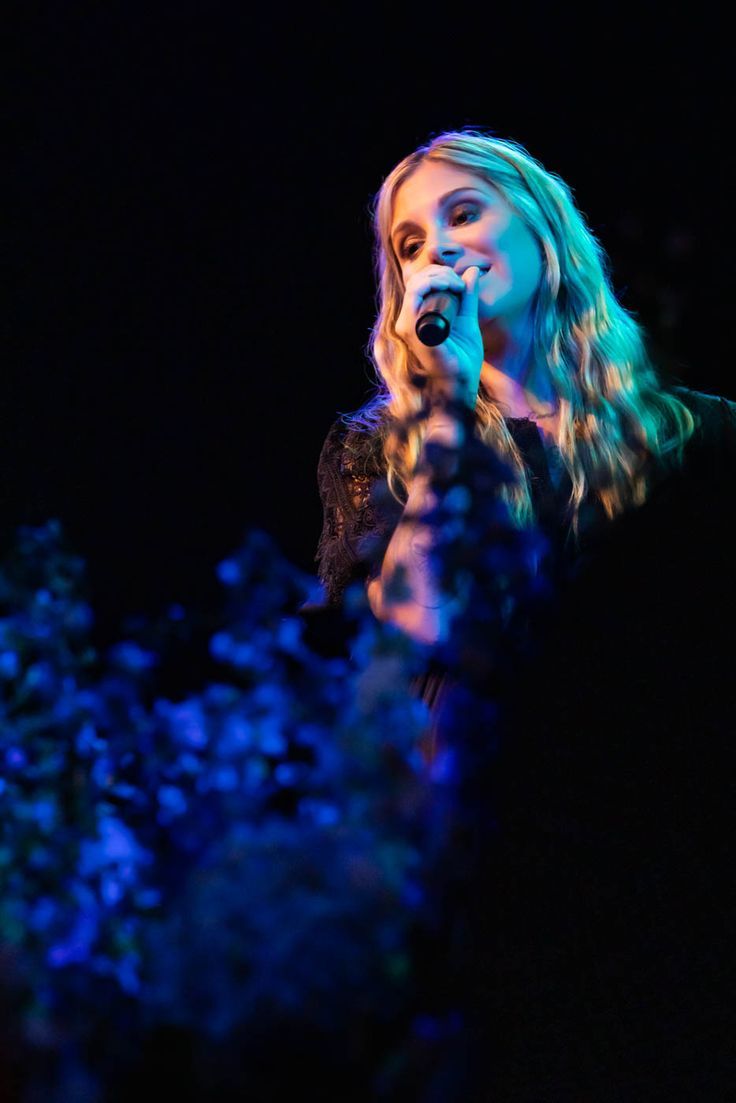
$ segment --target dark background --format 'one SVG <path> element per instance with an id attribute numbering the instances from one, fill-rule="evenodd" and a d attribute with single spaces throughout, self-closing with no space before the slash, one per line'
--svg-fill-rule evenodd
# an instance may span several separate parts
<path id="1" fill-rule="evenodd" d="M 523 6 L 516 14 L 483 7 L 392 13 L 369 7 L 289 12 L 279 4 L 242 15 L 225 4 L 90 4 L 19 5 L 12 24 L 11 199 L 8 204 L 10 320 L 3 393 L 1 480 L 4 548 L 20 525 L 58 517 L 87 567 L 99 633 L 114 636 L 120 619 L 132 612 L 158 613 L 173 601 L 204 608 L 219 591 L 214 569 L 252 527 L 265 528 L 292 562 L 311 572 L 322 519 L 315 472 L 322 440 L 338 412 L 356 409 L 372 392 L 372 369 L 365 352 L 375 307 L 368 205 L 395 161 L 441 130 L 471 125 L 517 140 L 570 184 L 589 223 L 611 257 L 616 291 L 644 325 L 663 370 L 687 386 L 736 398 L 731 347 L 734 165 L 731 155 L 731 40 L 723 23 L 699 5 L 696 17 L 646 7 L 589 9 Z"/>

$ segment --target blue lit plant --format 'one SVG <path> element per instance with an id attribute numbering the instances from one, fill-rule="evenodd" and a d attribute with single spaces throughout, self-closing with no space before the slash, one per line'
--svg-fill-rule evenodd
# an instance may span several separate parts
<path id="1" fill-rule="evenodd" d="M 14 1039 L 33 1053 L 61 1053 L 66 1076 L 106 1072 L 96 1044 L 104 1030 L 118 1038 L 112 1055 L 128 1058 L 146 1034 L 167 1025 L 217 1043 L 250 1024 L 304 1019 L 316 1030 L 337 1035 L 356 1017 L 392 1019 L 407 1000 L 411 969 L 407 938 L 422 902 L 424 812 L 429 784 L 418 745 L 427 720 L 425 705 L 407 692 L 415 651 L 406 638 L 365 616 L 350 659 L 323 658 L 304 644 L 302 619 L 284 612 L 308 597 L 314 582 L 282 559 L 266 534 L 252 531 L 238 553 L 218 567 L 229 604 L 208 646 L 223 678 L 178 701 L 159 697 L 154 689 L 160 654 L 128 638 L 98 656 L 88 641 L 93 617 L 84 596 L 83 563 L 65 548 L 60 526 L 55 521 L 39 529 L 23 529 L 0 575 L 0 763 L 0 929 L 5 988 L 16 993 Z"/>
<path id="2" fill-rule="evenodd" d="M 254 530 L 217 570 L 226 598 L 207 642 L 214 675 L 200 689 L 169 698 L 159 691 L 162 663 L 188 615 L 179 606 L 98 654 L 90 641 L 93 622 L 81 560 L 67 547 L 58 521 L 22 530 L 0 570 L 0 995 L 7 1020 L 0 1043 L 18 1054 L 19 1075 L 46 1100 L 124 1098 L 146 1074 L 145 1055 L 163 1036 L 184 1039 L 196 1098 L 223 1098 L 226 1085 L 244 1076 L 258 1100 L 248 1069 L 264 1045 L 277 1049 L 298 1034 L 309 1039 L 323 1061 L 357 1073 L 351 1091 L 388 1088 L 416 1065 L 430 1066 L 444 1027 L 435 1008 L 425 1008 L 414 946 L 440 926 L 444 890 L 462 865 L 462 817 L 447 795 L 462 793 L 462 771 L 474 771 L 473 738 L 487 745 L 494 704 L 476 697 L 471 683 L 448 695 L 445 720 L 458 749 L 454 781 L 447 753 L 429 769 L 422 751 L 430 717 L 409 684 L 427 660 L 427 649 L 370 615 L 360 583 L 346 595 L 350 657 L 326 657 L 307 645 L 299 608 L 313 595 L 314 579 L 287 563 L 267 534 Z M 508 519 L 495 503 L 475 512 L 463 508 L 462 486 L 438 515 L 440 565 L 449 587 L 484 568 L 468 554 L 483 544 L 493 586 L 470 604 L 485 617 L 490 646 L 501 630 L 494 595 L 529 589 L 537 547 L 531 537 L 511 537 Z M 450 669 L 465 647 L 479 655 L 479 619 L 459 617 L 443 655 Z M 454 481 L 502 477 L 485 452 L 460 464 Z M 458 1009 L 445 1025 L 450 1034 L 463 1023 Z"/>

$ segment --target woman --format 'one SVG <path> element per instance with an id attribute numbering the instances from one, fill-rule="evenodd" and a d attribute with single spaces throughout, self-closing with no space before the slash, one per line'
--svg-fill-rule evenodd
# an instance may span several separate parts
<path id="1" fill-rule="evenodd" d="M 490 1032 L 500 1038 L 495 1086 L 522 1098 L 570 1099 L 579 1090 L 596 1099 L 661 1098 L 673 1089 L 710 1100 L 733 1065 L 733 951 L 729 934 L 734 928 L 732 745 L 736 715 L 731 669 L 736 593 L 726 518 L 736 471 L 736 403 L 668 382 L 648 359 L 642 329 L 612 291 L 606 258 L 564 184 L 517 144 L 474 130 L 443 133 L 398 163 L 383 182 L 373 207 L 380 306 L 370 347 L 378 381 L 375 397 L 355 414 L 337 419 L 325 441 L 318 467 L 325 522 L 317 554 L 330 608 L 338 609 L 350 582 L 364 584 L 372 612 L 426 644 L 442 644 L 466 612 L 459 592 L 444 592 L 430 555 L 439 533 L 421 518 L 439 499 L 428 443 L 462 456 L 473 438 L 506 463 L 509 474 L 496 488 L 518 530 L 538 527 L 548 541 L 543 565 L 557 596 L 527 622 L 536 645 L 493 680 L 502 746 L 487 786 L 502 829 L 477 885 L 491 886 L 480 916 L 471 970 L 477 969 L 484 1008 L 479 1054 Z M 445 342 L 428 347 L 417 338 L 416 323 L 428 295 L 439 290 L 453 293 L 460 304 Z M 418 688 L 439 713 L 454 682 L 435 664 Z"/>
<path id="2" fill-rule="evenodd" d="M 736 405 L 725 400 L 663 384 L 647 356 L 642 331 L 612 292 L 605 256 L 574 204 L 569 189 L 518 145 L 472 131 L 444 133 L 403 160 L 386 178 L 375 201 L 376 264 L 381 303 L 370 346 L 379 381 L 374 399 L 354 415 L 338 419 L 325 440 L 318 471 L 326 519 L 317 554 L 330 605 L 338 605 L 349 582 L 363 576 L 372 610 L 429 644 L 445 638 L 456 603 L 437 590 L 428 571 L 426 550 L 433 543 L 430 528 L 402 523 L 435 502 L 420 462 L 426 441 L 457 442 L 463 430 L 441 400 L 454 400 L 471 413 L 476 435 L 511 465 L 515 478 L 499 489 L 519 527 L 536 522 L 565 545 L 567 560 L 579 555 L 608 524 L 644 503 L 665 472 L 682 465 L 688 443 L 733 441 Z M 458 294 L 461 304 L 447 341 L 433 348 L 420 343 L 414 326 L 426 294 L 443 288 Z M 410 595 L 401 601 L 385 601 L 386 584 L 398 564 L 406 569 Z M 390 542 L 360 540 L 369 534 L 391 534 Z M 430 396 L 431 417 L 419 416 Z"/>

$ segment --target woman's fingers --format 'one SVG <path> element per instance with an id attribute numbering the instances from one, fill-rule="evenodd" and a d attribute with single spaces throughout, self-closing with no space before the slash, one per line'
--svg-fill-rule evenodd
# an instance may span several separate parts
<path id="1" fill-rule="evenodd" d="M 412 275 L 407 282 L 405 289 L 405 297 L 401 315 L 407 314 L 410 322 L 413 315 L 415 320 L 426 297 L 431 291 L 448 290 L 461 294 L 465 293 L 465 284 L 462 278 L 450 268 L 445 266 L 430 266 Z"/>
<path id="2" fill-rule="evenodd" d="M 458 317 L 468 317 L 477 318 L 478 310 L 479 284 L 481 276 L 481 269 L 477 266 L 471 266 L 466 269 L 461 278 L 464 286 L 464 292 L 458 313 Z"/>

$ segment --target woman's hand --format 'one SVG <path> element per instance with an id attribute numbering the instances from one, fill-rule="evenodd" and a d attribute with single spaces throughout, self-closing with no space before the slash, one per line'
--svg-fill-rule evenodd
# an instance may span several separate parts
<path id="1" fill-rule="evenodd" d="M 466 402 L 471 409 L 475 407 L 483 359 L 483 343 L 478 321 L 478 287 L 481 271 L 478 266 L 470 266 L 460 275 L 448 266 L 431 265 L 411 274 L 407 280 L 402 308 L 396 323 L 396 332 L 409 348 L 419 365 L 419 372 L 428 376 L 428 389 L 432 395 Z M 460 306 L 447 339 L 438 346 L 430 347 L 423 344 L 416 335 L 416 324 L 424 299 L 429 293 L 443 290 L 459 293 L 461 297 Z"/>

